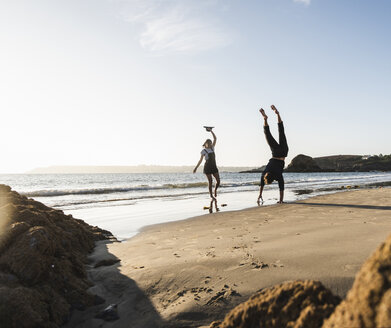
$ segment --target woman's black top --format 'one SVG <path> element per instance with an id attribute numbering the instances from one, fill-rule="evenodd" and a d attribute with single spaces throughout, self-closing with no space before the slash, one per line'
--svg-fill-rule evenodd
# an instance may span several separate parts
<path id="1" fill-rule="evenodd" d="M 201 155 L 203 155 L 204 156 L 206 161 L 204 167 L 204 171 L 203 169 L 204 174 L 213 174 L 218 173 L 218 171 L 216 163 L 214 148 L 206 148 L 201 151 Z"/>

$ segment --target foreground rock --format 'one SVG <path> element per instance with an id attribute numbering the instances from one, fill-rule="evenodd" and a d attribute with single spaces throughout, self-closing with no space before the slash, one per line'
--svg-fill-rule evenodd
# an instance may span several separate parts
<path id="1" fill-rule="evenodd" d="M 328 318 L 340 301 L 339 297 L 335 296 L 319 282 L 311 281 L 297 281 L 293 282 L 289 282 L 266 289 L 253 296 L 246 302 L 241 304 L 232 310 L 225 318 L 222 322 L 213 322 L 210 327 L 229 328 L 242 328 L 265 327 L 275 328 L 286 327 L 320 327 L 324 319 Z"/>
<path id="2" fill-rule="evenodd" d="M 89 225 L 83 221 L 75 219 L 71 216 L 20 195 L 5 185 L 0 185 L 0 317 L 1 327 L 57 327 L 66 322 L 72 309 L 83 309 L 101 300 L 85 291 L 91 286 L 87 280 L 85 266 L 86 256 L 94 247 L 95 241 L 105 239 L 112 238 L 111 233 Z"/>
<path id="3" fill-rule="evenodd" d="M 367 328 L 391 327 L 391 234 L 385 242 L 380 245 L 373 254 L 364 264 L 357 275 L 353 285 L 346 298 L 334 309 L 339 302 L 338 297 L 334 296 L 318 282 L 310 281 L 300 281 L 290 282 L 267 289 L 252 297 L 246 302 L 239 305 L 230 312 L 222 322 L 213 322 L 210 327 L 228 328 L 239 327 L 243 328 L 252 327 L 310 327 L 335 328 L 344 327 Z"/>
<path id="4" fill-rule="evenodd" d="M 325 328 L 349 327 L 366 328 L 391 327 L 391 236 L 389 236 L 385 242 L 379 246 L 372 256 L 366 261 L 357 275 L 354 283 L 346 298 L 337 308 L 329 319 L 323 326 Z"/>

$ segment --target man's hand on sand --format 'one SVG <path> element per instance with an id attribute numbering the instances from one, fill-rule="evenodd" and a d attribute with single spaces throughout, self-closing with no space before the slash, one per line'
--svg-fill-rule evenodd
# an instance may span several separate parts
<path id="1" fill-rule="evenodd" d="M 262 196 L 259 196 L 257 200 L 258 205 L 259 204 L 262 203 L 263 205 L 264 201 L 263 199 Z"/>
<path id="2" fill-rule="evenodd" d="M 193 173 L 196 173 L 196 169 L 197 171 L 196 167 L 193 171 Z"/>

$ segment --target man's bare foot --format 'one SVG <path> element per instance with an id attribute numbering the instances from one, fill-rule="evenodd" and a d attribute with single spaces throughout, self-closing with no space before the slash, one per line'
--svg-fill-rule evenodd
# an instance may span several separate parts
<path id="1" fill-rule="evenodd" d="M 275 112 L 275 114 L 279 115 L 279 111 L 277 109 L 274 105 L 271 105 L 271 109 Z"/>
<path id="2" fill-rule="evenodd" d="M 268 117 L 265 112 L 263 108 L 262 108 L 259 110 L 262 115 L 264 119 L 268 119 Z"/>

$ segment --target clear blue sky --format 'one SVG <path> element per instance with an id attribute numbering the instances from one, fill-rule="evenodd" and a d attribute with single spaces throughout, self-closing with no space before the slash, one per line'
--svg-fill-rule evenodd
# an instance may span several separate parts
<path id="1" fill-rule="evenodd" d="M 262 132 L 262 121 L 258 112 L 260 105 L 269 111 L 272 130 L 277 135 L 276 121 L 268 107 L 274 103 L 280 110 L 285 124 L 290 150 L 288 161 L 299 153 L 315 156 L 338 154 L 369 154 L 390 153 L 391 93 L 391 23 L 390 18 L 391 4 L 389 0 L 132 0 L 3 0 L 0 4 L 0 105 L 2 116 L 0 134 L 1 157 L 0 172 L 21 172 L 38 166 L 61 165 L 135 165 L 139 164 L 196 165 L 202 143 L 208 135 L 201 127 L 206 124 L 216 126 L 218 166 L 261 166 L 271 157 Z"/>

